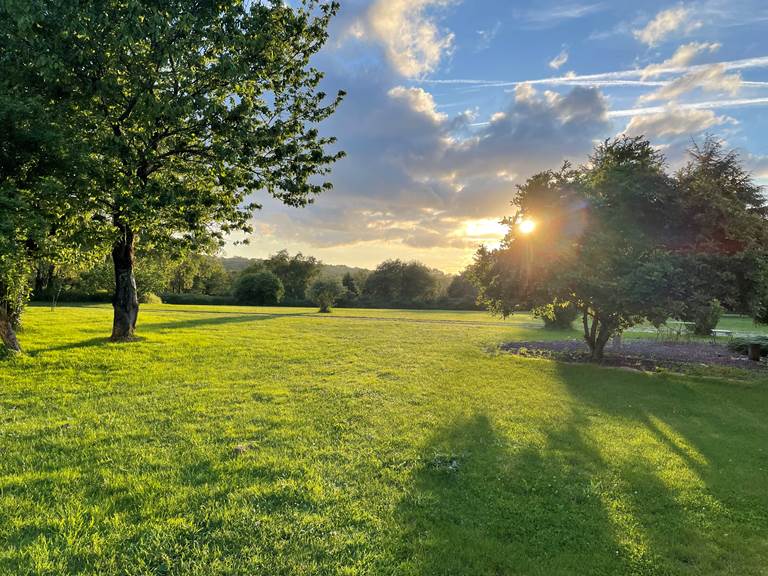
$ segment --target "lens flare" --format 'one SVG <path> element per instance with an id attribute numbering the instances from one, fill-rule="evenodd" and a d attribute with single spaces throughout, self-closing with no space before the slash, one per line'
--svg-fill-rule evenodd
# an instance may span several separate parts
<path id="1" fill-rule="evenodd" d="M 536 228 L 536 223 L 534 220 L 526 218 L 519 222 L 518 225 L 519 230 L 522 234 L 527 235 L 533 232 Z"/>

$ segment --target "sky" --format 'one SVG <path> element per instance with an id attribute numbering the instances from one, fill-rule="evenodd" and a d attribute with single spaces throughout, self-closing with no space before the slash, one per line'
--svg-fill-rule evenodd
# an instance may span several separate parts
<path id="1" fill-rule="evenodd" d="M 417 260 L 452 274 L 467 266 L 479 244 L 495 245 L 504 231 L 498 220 L 513 213 L 510 203 L 518 185 L 535 172 L 560 166 L 564 160 L 583 164 L 597 141 L 622 134 L 644 135 L 665 153 L 671 170 L 682 164 L 691 141 L 712 134 L 738 150 L 759 183 L 768 184 L 768 4 L 765 0 L 705 0 L 687 3 L 654 1 L 559 2 L 547 0 L 342 0 L 342 9 L 331 26 L 329 42 L 312 63 L 326 74 L 322 87 L 330 94 L 342 88 L 348 95 L 334 116 L 322 124 L 322 133 L 335 136 L 347 156 L 334 166 L 330 179 L 335 187 L 304 208 L 289 208 L 272 199 L 257 198 L 264 206 L 255 216 L 249 245 L 236 244 L 243 236 L 231 237 L 224 254 L 262 258 L 283 248 L 316 256 L 328 263 L 372 268 L 385 259 Z"/>

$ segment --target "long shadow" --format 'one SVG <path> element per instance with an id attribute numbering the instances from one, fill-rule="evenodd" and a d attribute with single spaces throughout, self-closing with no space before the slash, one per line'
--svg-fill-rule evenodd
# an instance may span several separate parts
<path id="1" fill-rule="evenodd" d="M 96 337 L 85 340 L 71 342 L 64 344 L 46 348 L 36 349 L 29 352 L 30 355 L 34 357 L 47 352 L 71 350 L 85 348 L 102 347 L 107 345 L 111 342 L 108 337 Z"/>
<path id="2" fill-rule="evenodd" d="M 605 466 L 597 454 L 581 442 L 579 435 L 568 429 L 547 433 L 545 445 L 510 445 L 494 428 L 487 416 L 479 414 L 469 419 L 457 421 L 433 437 L 424 449 L 421 468 L 414 474 L 412 487 L 398 509 L 403 539 L 396 554 L 399 564 L 392 573 L 436 575 L 561 574 L 621 574 L 630 571 L 628 557 L 619 553 L 613 527 L 597 495 L 588 470 Z M 575 453 L 588 462 L 582 467 L 572 465 Z"/>
<path id="3" fill-rule="evenodd" d="M 209 326 L 244 323 L 255 322 L 270 320 L 298 315 L 266 314 L 241 314 L 239 315 L 217 316 L 205 318 L 201 318 L 179 321 L 172 321 L 156 323 L 151 322 L 142 324 L 138 329 L 139 332 L 145 331 L 150 332 L 168 329 L 193 328 L 204 326 Z"/>
<path id="4" fill-rule="evenodd" d="M 248 314 L 244 315 L 218 316 L 203 318 L 198 318 L 187 320 L 155 323 L 149 322 L 140 324 L 137 330 L 139 335 L 135 340 L 142 341 L 141 333 L 150 333 L 170 329 L 181 329 L 241 323 L 255 322 L 285 317 L 290 315 L 263 315 Z M 82 348 L 103 347 L 112 344 L 108 337 L 94 337 L 86 340 L 71 342 L 55 346 L 33 350 L 30 355 L 35 356 L 49 352 L 62 351 Z M 126 344 L 116 344 L 121 347 Z"/>
<path id="5" fill-rule="evenodd" d="M 590 426 L 607 464 L 596 471 L 593 480 L 607 487 L 602 498 L 612 503 L 619 529 L 635 548 L 637 565 L 641 570 L 677 574 L 707 574 L 711 573 L 762 574 L 768 560 L 768 492 L 765 488 L 766 464 L 765 440 L 768 436 L 768 394 L 759 388 L 741 388 L 725 384 L 580 366 L 559 365 L 558 372 L 574 401 L 574 418 L 581 416 L 586 425 L 578 427 L 584 435 Z"/>

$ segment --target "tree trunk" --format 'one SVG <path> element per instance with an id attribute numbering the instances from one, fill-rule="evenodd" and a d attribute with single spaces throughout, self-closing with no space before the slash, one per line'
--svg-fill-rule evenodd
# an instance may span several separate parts
<path id="1" fill-rule="evenodd" d="M 595 317 L 590 324 L 590 316 L 589 309 L 585 307 L 582 313 L 582 319 L 584 334 L 584 339 L 590 351 L 590 355 L 593 359 L 595 356 L 595 349 L 596 343 L 594 335 L 594 332 L 596 328 L 596 321 Z"/>
<path id="2" fill-rule="evenodd" d="M 601 319 L 600 315 L 595 311 L 590 312 L 588 308 L 583 309 L 583 319 L 584 337 L 590 352 L 591 360 L 600 361 L 604 358 L 604 351 L 607 344 L 611 337 L 615 332 L 612 322 L 607 322 Z"/>
<path id="3" fill-rule="evenodd" d="M 606 325 L 601 323 L 599 332 L 595 342 L 595 347 L 592 353 L 592 357 L 594 360 L 601 361 L 604 357 L 604 350 L 613 332 Z"/>
<path id="4" fill-rule="evenodd" d="M 39 264 L 35 270 L 35 275 L 33 293 L 34 298 L 38 299 L 42 299 L 50 285 L 51 286 L 55 270 L 54 264 Z"/>
<path id="5" fill-rule="evenodd" d="M 135 331 L 139 308 L 136 284 L 133 271 L 135 259 L 134 249 L 135 245 L 135 235 L 129 227 L 124 227 L 122 237 L 114 243 L 112 254 L 115 276 L 115 291 L 113 297 L 114 320 L 111 340 L 116 341 L 123 341 L 132 339 Z"/>
<path id="6" fill-rule="evenodd" d="M 0 282 L 0 341 L 1 347 L 12 352 L 20 352 L 21 348 L 16 336 L 16 328 L 20 324 L 21 316 L 21 307 L 10 296 L 6 286 Z"/>
<path id="7" fill-rule="evenodd" d="M 7 350 L 14 352 L 21 352 L 21 348 L 17 339 L 12 318 L 9 317 L 3 305 L 0 305 L 0 340 Z"/>

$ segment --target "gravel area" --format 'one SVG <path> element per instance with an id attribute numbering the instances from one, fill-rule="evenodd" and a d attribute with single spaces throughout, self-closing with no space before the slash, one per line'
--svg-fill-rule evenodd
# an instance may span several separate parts
<path id="1" fill-rule="evenodd" d="M 601 363 L 605 365 L 634 368 L 644 370 L 654 370 L 660 367 L 673 368 L 687 365 L 706 366 L 714 365 L 735 367 L 754 370 L 768 370 L 768 363 L 765 359 L 760 362 L 751 362 L 747 357 L 729 351 L 724 345 L 696 342 L 679 342 L 673 343 L 648 340 L 624 340 L 620 349 L 614 348 L 610 342 L 606 348 L 605 357 Z M 561 340 L 559 341 L 544 341 L 510 342 L 502 345 L 501 349 L 512 353 L 534 357 L 543 357 L 574 362 L 590 362 L 588 348 L 584 342 L 579 340 Z"/>

